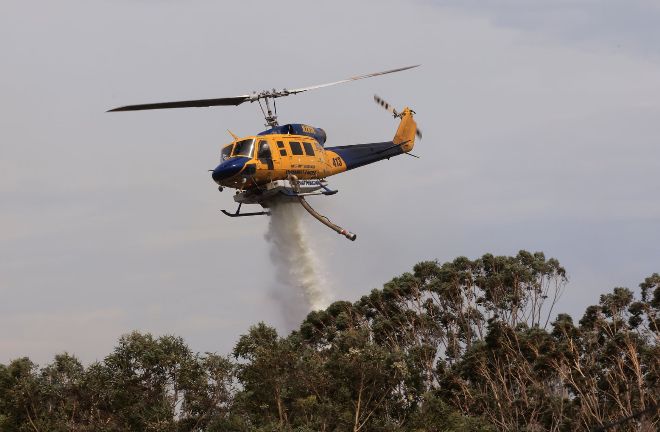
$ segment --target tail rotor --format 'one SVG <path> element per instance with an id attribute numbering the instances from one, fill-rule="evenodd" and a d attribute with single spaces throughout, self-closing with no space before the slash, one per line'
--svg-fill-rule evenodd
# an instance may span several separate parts
<path id="1" fill-rule="evenodd" d="M 377 95 L 374 95 L 374 101 L 383 108 L 392 114 L 394 118 L 400 118 L 402 114 L 398 112 L 394 107 Z M 422 134 L 419 128 L 416 129 L 416 134 L 417 138 L 421 140 L 422 138 Z"/>

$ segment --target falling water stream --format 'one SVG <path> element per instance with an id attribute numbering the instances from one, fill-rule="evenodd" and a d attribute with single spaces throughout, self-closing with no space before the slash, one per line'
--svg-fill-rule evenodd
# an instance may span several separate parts
<path id="1" fill-rule="evenodd" d="M 298 202 L 277 202 L 271 204 L 270 210 L 271 214 L 268 230 L 265 237 L 270 244 L 270 257 L 275 267 L 278 286 L 274 296 L 282 306 L 282 310 L 287 326 L 293 328 L 298 325 L 308 312 L 325 308 L 328 304 L 328 285 L 319 272 L 319 261 L 308 243 L 305 228 L 302 222 L 305 212 Z"/>

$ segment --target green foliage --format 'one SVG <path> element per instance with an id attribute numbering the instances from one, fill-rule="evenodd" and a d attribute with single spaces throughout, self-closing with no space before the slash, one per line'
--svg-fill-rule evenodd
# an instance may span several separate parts
<path id="1" fill-rule="evenodd" d="M 35 376 L 36 365 L 27 358 L 21 358 L 13 361 L 8 365 L 0 365 L 0 414 L 2 418 L 3 431 L 11 432 L 25 430 L 28 428 L 29 424 L 33 422 L 33 411 L 31 412 L 32 405 L 38 390 L 38 383 Z"/>
<path id="2" fill-rule="evenodd" d="M 155 339 L 150 335 L 132 333 L 121 338 L 117 347 L 102 363 L 94 363 L 85 369 L 76 358 L 67 354 L 57 355 L 52 363 L 39 370 L 27 359 L 18 359 L 5 366 L 0 366 L 0 419 L 3 432 L 24 431 L 113 431 L 126 430 L 163 431 L 200 430 L 209 425 L 218 423 L 218 418 L 224 416 L 231 396 L 230 386 L 233 378 L 233 366 L 228 359 L 213 354 L 193 355 L 182 339 L 168 336 Z"/>
<path id="3" fill-rule="evenodd" d="M 492 425 L 480 418 L 476 417 L 468 417 L 458 412 L 439 397 L 431 393 L 424 394 L 424 396 L 419 408 L 412 415 L 407 429 L 412 432 L 445 432 L 460 431 L 483 432 L 490 432 L 496 430 Z"/>
<path id="4" fill-rule="evenodd" d="M 622 287 L 601 296 L 597 305 L 589 306 L 577 324 L 568 314 L 552 316 L 555 303 L 566 281 L 565 271 L 558 262 L 541 254 L 522 251 L 512 258 L 487 254 L 473 261 L 462 256 L 449 263 L 423 262 L 353 303 L 341 301 L 309 314 L 298 330 L 281 337 L 273 327 L 260 322 L 239 338 L 230 357 L 193 353 L 181 338 L 134 333 L 122 336 L 113 352 L 102 361 L 84 367 L 75 357 L 63 353 L 41 369 L 25 357 L 0 366 L 0 430 L 4 432 L 41 431 L 355 431 L 561 431 L 586 430 L 630 416 L 655 405 L 660 398 L 660 355 L 658 323 L 660 304 L 660 275 L 654 274 L 640 283 L 641 297 Z M 619 427 L 623 430 L 655 430 L 659 423 L 657 412 L 652 411 Z"/>

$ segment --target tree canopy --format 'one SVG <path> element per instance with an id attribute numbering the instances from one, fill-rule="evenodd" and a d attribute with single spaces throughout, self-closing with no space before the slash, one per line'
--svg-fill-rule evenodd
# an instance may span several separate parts
<path id="1" fill-rule="evenodd" d="M 616 424 L 617 430 L 657 430 L 660 420 L 657 407 L 660 399 L 660 357 L 658 312 L 660 308 L 660 274 L 649 275 L 640 285 L 639 295 L 621 286 L 604 295 L 577 320 L 554 309 L 567 280 L 565 269 L 554 259 L 546 259 L 543 254 L 523 251 L 512 257 L 485 255 L 473 261 L 462 256 L 451 262 L 424 261 L 355 302 L 337 301 L 324 310 L 311 312 L 296 330 L 285 336 L 263 322 L 256 324 L 239 338 L 231 354 L 193 353 L 180 337 L 135 333 L 122 336 L 113 352 L 102 361 L 84 366 L 71 354 L 57 354 L 51 363 L 41 367 L 22 357 L 0 367 L 0 431 L 8 431 L 326 431 L 585 431 Z"/>

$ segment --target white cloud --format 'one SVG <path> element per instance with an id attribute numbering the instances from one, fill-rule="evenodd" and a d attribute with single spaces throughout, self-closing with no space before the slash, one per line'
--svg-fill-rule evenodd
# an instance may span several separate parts
<path id="1" fill-rule="evenodd" d="M 624 53 L 660 60 L 660 49 L 656 42 L 660 37 L 660 28 L 657 24 L 660 19 L 660 6 L 655 0 L 633 0 L 629 1 L 611 0 L 540 0 L 534 1 L 512 0 L 479 1 L 475 0 L 432 0 L 433 4 L 487 17 L 494 25 L 521 30 L 525 33 L 526 37 L 536 38 L 537 42 L 554 39 L 576 48 L 588 48 L 606 51 Z"/>

